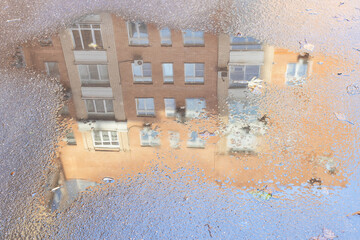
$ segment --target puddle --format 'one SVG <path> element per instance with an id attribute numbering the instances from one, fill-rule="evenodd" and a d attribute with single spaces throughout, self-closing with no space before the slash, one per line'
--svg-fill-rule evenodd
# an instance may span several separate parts
<path id="1" fill-rule="evenodd" d="M 169 24 L 156 24 L 159 20 L 147 23 L 105 12 L 87 15 L 69 24 L 58 33 L 35 38 L 19 45 L 1 73 L 3 77 L 3 107 L 8 103 L 11 115 L 4 109 L 1 138 L 4 149 L 1 153 L 3 172 L 7 191 L 23 205 L 15 210 L 8 197 L 4 197 L 12 212 L 1 220 L 0 236 L 7 238 L 37 237 L 58 239 L 87 238 L 91 239 L 138 238 L 160 239 L 167 238 L 260 238 L 309 238 L 321 234 L 331 240 L 335 236 L 350 238 L 358 234 L 356 228 L 360 223 L 355 213 L 358 196 L 358 110 L 357 66 L 348 52 L 341 56 L 334 49 L 322 53 L 324 47 L 310 37 L 286 48 L 274 45 L 281 37 L 269 44 L 239 30 L 231 34 L 180 27 L 169 20 Z M 317 17 L 323 13 L 320 6 L 317 11 L 309 7 L 302 13 Z M 23 18 L 13 18 L 6 23 L 21 24 Z M 21 189 L 20 182 L 30 183 Z"/>

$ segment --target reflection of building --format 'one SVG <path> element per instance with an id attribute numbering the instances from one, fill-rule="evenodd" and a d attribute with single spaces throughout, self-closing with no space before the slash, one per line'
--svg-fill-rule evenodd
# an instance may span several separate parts
<path id="1" fill-rule="evenodd" d="M 226 138 L 222 140 L 221 144 L 219 148 L 221 153 L 232 152 L 257 152 L 260 138 L 264 133 L 266 125 L 263 120 L 265 113 L 260 112 L 258 101 L 258 93 L 248 87 L 249 82 L 252 82 L 258 79 L 264 83 L 269 83 L 271 79 L 271 71 L 274 53 L 273 47 L 262 45 L 253 38 L 222 35 L 219 38 L 219 56 L 218 63 L 220 72 L 218 76 L 218 95 L 221 120 L 227 124 L 227 129 L 225 133 Z"/>
<path id="2" fill-rule="evenodd" d="M 152 149 L 143 147 L 174 148 L 183 147 L 202 150 L 205 146 L 205 140 L 201 138 L 201 131 L 190 130 L 183 123 L 195 118 L 205 118 L 204 111 L 216 113 L 217 108 L 216 89 L 218 40 L 216 36 L 198 31 L 174 31 L 167 28 L 158 29 L 154 26 L 138 22 L 127 22 L 122 19 L 109 14 L 86 16 L 67 29 L 61 32 L 58 37 L 44 40 L 37 46 L 28 46 L 24 48 L 26 61 L 29 66 L 41 70 L 54 77 L 59 77 L 66 88 L 71 89 L 72 96 L 67 112 L 77 120 L 67 137 L 67 146 L 60 152 L 66 179 L 79 178 L 97 181 L 106 176 L 114 176 L 118 168 L 135 169 L 141 168 Z M 95 171 L 89 171 L 95 165 L 100 165 Z M 105 161 L 100 164 L 98 160 L 105 157 Z M 143 160 L 125 161 L 130 158 Z M 167 121 L 168 125 L 160 124 Z M 185 139 L 184 143 L 179 139 Z"/>
<path id="3" fill-rule="evenodd" d="M 162 160 L 157 153 L 164 153 L 166 157 L 163 161 L 169 166 L 177 167 L 180 161 L 195 159 L 209 176 L 220 178 L 226 175 L 233 178 L 241 185 L 249 186 L 272 176 L 263 174 L 273 170 L 272 166 L 261 164 L 262 159 L 253 154 L 246 157 L 251 163 L 236 158 L 244 153 L 261 153 L 261 142 L 267 126 L 266 110 L 260 108 L 258 102 L 261 95 L 261 84 L 291 85 L 289 81 L 300 83 L 305 74 L 310 75 L 312 67 L 310 60 L 283 50 L 260 44 L 252 38 L 232 37 L 224 35 L 216 36 L 198 31 L 177 31 L 166 28 L 158 29 L 153 25 L 136 22 L 125 21 L 118 17 L 105 13 L 85 17 L 50 40 L 43 41 L 37 46 L 24 46 L 24 52 L 27 65 L 60 79 L 66 88 L 71 90 L 71 99 L 65 112 L 74 118 L 72 129 L 67 135 L 67 144 L 62 147 L 60 154 L 65 180 L 69 182 L 69 186 L 77 186 L 75 190 L 90 186 L 106 177 L 116 178 L 126 174 L 136 173 L 147 167 L 153 159 Z M 310 164 L 303 164 L 300 170 L 291 173 L 302 175 L 298 178 L 301 184 L 314 177 L 313 173 L 308 171 Z M 219 120 L 227 126 L 218 137 L 217 130 Z M 279 181 L 286 172 L 279 170 L 275 173 Z M 331 177 L 319 175 L 324 180 L 333 184 Z M 291 177 L 284 177 L 285 181 L 291 181 Z M 261 80 L 260 87 L 255 85 Z M 243 172 L 247 167 L 251 170 Z"/>

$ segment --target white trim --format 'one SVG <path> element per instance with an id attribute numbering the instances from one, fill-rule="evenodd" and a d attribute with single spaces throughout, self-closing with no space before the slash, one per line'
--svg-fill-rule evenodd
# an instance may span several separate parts
<path id="1" fill-rule="evenodd" d="M 152 81 L 152 64 L 150 63 L 143 63 L 143 65 L 135 66 L 135 63 L 132 63 L 132 70 L 133 78 L 133 82 L 138 82 L 143 83 L 141 82 L 151 83 Z M 151 71 L 151 75 L 149 78 L 148 76 L 144 76 L 144 71 L 143 67 L 145 64 L 149 64 L 150 66 Z M 134 72 L 134 68 L 136 67 L 140 67 L 141 69 L 141 74 L 143 75 L 139 76 L 135 76 Z"/>
<path id="2" fill-rule="evenodd" d="M 80 79 L 82 84 L 96 84 L 109 83 L 109 77 L 108 66 L 104 64 L 81 64 L 77 65 L 79 76 Z M 99 79 L 91 79 L 90 66 L 96 66 L 97 74 L 99 77 Z M 82 79 L 81 77 L 80 70 L 80 66 L 85 67 L 87 72 L 87 75 L 90 77 L 87 79 Z M 107 73 L 108 78 L 104 79 L 102 79 L 101 72 L 101 66 L 105 66 L 105 69 Z"/>
<path id="3" fill-rule="evenodd" d="M 140 130 L 140 144 L 142 147 L 147 146 L 159 146 L 161 142 L 160 141 L 160 133 L 154 130 L 146 128 L 144 128 Z M 144 134 L 146 134 L 148 139 L 146 141 L 142 138 Z M 152 135 L 153 133 L 157 133 L 156 137 L 153 137 Z"/>
<path id="4" fill-rule="evenodd" d="M 86 131 L 90 131 L 94 129 L 97 130 L 107 130 L 121 132 L 128 132 L 127 123 L 128 122 L 103 121 L 105 120 L 97 120 L 95 121 L 88 121 L 90 122 L 84 121 L 85 122 L 78 121 L 78 129 L 83 132 Z"/>
<path id="5" fill-rule="evenodd" d="M 89 114 L 114 114 L 114 111 L 113 100 L 109 99 L 84 99 L 88 115 Z M 102 101 L 104 108 L 105 112 L 99 112 L 97 111 L 97 107 L 95 101 Z M 94 105 L 94 110 L 96 111 L 92 112 L 89 112 L 87 101 L 92 101 L 93 107 Z M 111 101 L 113 111 L 112 109 L 112 111 L 108 111 L 106 101 Z"/>
<path id="6" fill-rule="evenodd" d="M 86 99 L 87 98 L 113 98 L 113 94 L 112 89 L 111 87 L 81 87 L 82 98 Z"/>
<path id="7" fill-rule="evenodd" d="M 165 113 L 166 117 L 175 117 L 176 109 L 176 103 L 175 98 L 164 98 L 164 105 Z M 174 108 L 170 108 L 166 106 L 166 101 L 167 99 L 172 100 L 173 100 L 174 106 Z"/>
<path id="8" fill-rule="evenodd" d="M 173 63 L 162 63 L 162 69 L 163 79 L 164 83 L 173 83 L 174 81 L 174 74 Z M 171 64 L 172 68 L 172 75 L 165 75 L 164 66 L 166 64 Z"/>
<path id="9" fill-rule="evenodd" d="M 256 66 L 259 68 L 257 76 L 253 76 L 256 77 L 260 77 L 261 67 L 261 65 L 255 65 L 251 64 L 243 65 L 238 64 L 236 65 L 230 65 L 229 68 L 229 86 L 230 88 L 239 87 L 246 87 L 248 83 L 251 79 L 250 80 L 246 80 L 246 71 L 249 66 Z M 239 82 L 235 83 L 234 84 L 234 80 L 231 77 L 234 72 L 234 70 L 232 70 L 236 67 L 243 67 L 244 69 L 243 74 L 243 78 L 239 80 L 235 80 Z"/>
<path id="10" fill-rule="evenodd" d="M 184 63 L 184 69 L 185 83 L 204 83 L 205 69 L 205 64 L 203 63 Z M 203 76 L 196 76 L 196 64 L 202 64 L 204 68 L 203 69 Z M 187 76 L 186 73 L 186 67 L 187 65 L 192 67 L 194 72 L 194 75 L 192 76 Z M 190 81 L 190 80 L 194 80 L 195 81 Z"/>
<path id="11" fill-rule="evenodd" d="M 118 148 L 120 147 L 119 140 L 118 132 L 114 131 L 113 131 L 96 130 L 92 131 L 93 143 L 94 148 L 100 147 L 103 148 Z M 94 142 L 99 142 L 95 140 L 95 132 L 99 132 L 100 140 L 100 143 L 102 144 L 97 144 Z M 105 141 L 104 138 L 104 134 L 107 134 L 108 138 L 109 136 L 109 141 Z M 113 139 L 112 133 L 115 133 L 116 135 L 116 139 Z M 108 143 L 106 142 L 111 143 L 108 145 L 104 145 L 104 143 Z M 116 143 L 117 141 L 117 145 L 112 143 Z"/>
<path id="12" fill-rule="evenodd" d="M 159 30 L 160 38 L 161 45 L 169 46 L 172 45 L 172 38 L 171 29 L 170 29 L 166 27 L 163 28 Z M 166 30 L 164 29 L 168 29 L 170 34 L 170 36 L 168 37 L 161 36 L 163 35 L 161 34 L 163 30 Z"/>
<path id="13" fill-rule="evenodd" d="M 100 36 L 102 44 L 103 44 L 102 34 L 101 30 L 100 23 L 76 23 L 70 28 L 72 36 L 73 44 L 74 48 L 76 48 L 76 44 L 75 39 L 73 35 L 73 31 L 78 31 L 80 38 L 82 50 L 92 49 L 87 46 L 85 49 L 83 37 L 81 33 L 81 30 L 89 30 L 91 31 L 92 43 L 94 43 L 96 46 L 97 44 L 95 36 L 95 31 L 100 31 Z M 90 25 L 90 27 L 81 27 L 81 25 Z M 99 27 L 93 27 L 93 25 L 99 25 Z M 101 49 L 104 47 L 102 46 L 97 46 Z"/>
<path id="14" fill-rule="evenodd" d="M 155 116 L 155 107 L 154 98 L 135 98 L 136 108 L 136 110 L 137 116 Z M 154 107 L 153 109 L 148 109 L 147 104 L 148 106 L 148 100 L 152 100 Z M 144 108 L 146 109 L 140 109 L 139 111 L 139 100 L 144 100 Z M 141 111 L 141 113 L 138 112 Z"/>
<path id="15" fill-rule="evenodd" d="M 204 45 L 205 41 L 204 40 L 204 32 L 202 31 L 198 31 L 184 30 L 183 33 L 183 42 L 185 46 L 188 45 Z M 195 36 L 195 32 L 196 34 L 197 32 L 201 32 L 202 33 L 202 37 L 199 37 Z M 192 36 L 188 37 L 185 36 L 186 32 L 187 31 L 191 33 L 191 35 Z"/>

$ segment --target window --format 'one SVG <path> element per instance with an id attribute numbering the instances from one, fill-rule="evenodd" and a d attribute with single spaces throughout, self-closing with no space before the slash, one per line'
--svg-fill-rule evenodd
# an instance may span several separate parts
<path id="1" fill-rule="evenodd" d="M 175 117 L 176 106 L 175 99 L 173 98 L 166 98 L 164 99 L 165 105 L 165 113 L 167 117 Z"/>
<path id="2" fill-rule="evenodd" d="M 163 71 L 163 75 L 164 83 L 173 83 L 173 64 L 171 63 L 163 63 L 162 66 Z"/>
<path id="3" fill-rule="evenodd" d="M 139 22 L 128 22 L 127 25 L 128 30 L 129 44 L 132 45 L 147 45 L 149 44 L 147 27 L 145 23 Z"/>
<path id="4" fill-rule="evenodd" d="M 291 63 L 287 64 L 286 79 L 287 86 L 288 85 L 298 85 L 303 84 L 304 81 L 307 75 L 307 63 L 304 63 L 303 60 L 301 60 L 297 63 Z"/>
<path id="5" fill-rule="evenodd" d="M 53 77 L 59 77 L 60 75 L 59 69 L 58 67 L 58 63 L 56 62 L 45 62 L 45 67 L 47 75 Z"/>
<path id="6" fill-rule="evenodd" d="M 196 131 L 192 131 L 189 136 L 190 138 L 187 142 L 187 147 L 190 148 L 204 148 L 205 146 L 205 140 L 204 140 L 200 138 L 198 133 Z"/>
<path id="7" fill-rule="evenodd" d="M 178 148 L 179 148 L 180 136 L 179 132 L 172 131 L 168 131 L 169 135 L 169 137 L 170 147 L 175 149 Z"/>
<path id="8" fill-rule="evenodd" d="M 85 99 L 87 110 L 87 112 L 90 114 L 112 114 L 114 113 L 113 104 L 113 100 L 107 99 L 87 99 L 86 101 Z"/>
<path id="9" fill-rule="evenodd" d="M 72 32 L 74 44 L 76 50 L 85 50 L 98 49 L 102 49 L 103 45 L 101 33 L 100 26 L 99 24 L 76 24 L 71 28 Z"/>
<path id="10" fill-rule="evenodd" d="M 39 40 L 39 42 L 40 46 L 42 47 L 53 46 L 52 40 L 51 37 L 46 37 Z"/>
<path id="11" fill-rule="evenodd" d="M 106 147 L 110 148 L 119 147 L 118 135 L 116 131 L 93 131 L 93 136 L 94 146 L 97 147 Z"/>
<path id="12" fill-rule="evenodd" d="M 258 65 L 237 65 L 233 66 L 229 66 L 230 70 L 229 87 L 233 88 L 240 87 L 247 87 L 248 82 L 254 78 L 254 77 L 258 78 L 260 75 L 260 66 Z"/>
<path id="13" fill-rule="evenodd" d="M 143 63 L 142 65 L 138 65 L 134 63 L 132 63 L 133 79 L 134 82 L 152 82 L 152 72 L 151 63 Z"/>
<path id="14" fill-rule="evenodd" d="M 250 101 L 229 100 L 228 102 L 229 116 L 229 123 L 234 124 L 241 122 L 239 123 L 244 123 L 248 124 L 250 123 L 257 122 L 259 117 L 259 106 Z"/>
<path id="15" fill-rule="evenodd" d="M 136 105 L 137 115 L 140 116 L 155 116 L 154 99 L 152 98 L 136 98 Z"/>
<path id="16" fill-rule="evenodd" d="M 250 152 L 254 152 L 256 151 L 257 139 L 255 135 L 247 132 L 246 130 L 242 129 L 234 129 L 227 137 L 227 144 L 229 148 L 230 151 L 238 152 L 242 152 L 246 151 Z"/>
<path id="17" fill-rule="evenodd" d="M 204 45 L 204 32 L 202 31 L 196 31 L 187 30 L 183 31 L 183 37 L 184 45 Z"/>
<path id="18" fill-rule="evenodd" d="M 172 45 L 171 34 L 171 32 L 169 28 L 162 28 L 160 31 L 161 45 Z"/>
<path id="19" fill-rule="evenodd" d="M 185 83 L 204 83 L 204 63 L 185 63 Z"/>
<path id="20" fill-rule="evenodd" d="M 205 107 L 206 109 L 206 104 L 205 99 L 201 98 L 189 98 L 191 99 L 186 99 L 186 117 L 189 118 L 195 118 L 199 117 L 202 112 L 203 114 Z"/>
<path id="21" fill-rule="evenodd" d="M 141 146 L 159 146 L 160 144 L 159 132 L 156 131 L 149 128 L 145 128 L 140 131 L 140 142 Z"/>
<path id="22" fill-rule="evenodd" d="M 78 69 L 80 77 L 82 84 L 96 84 L 109 83 L 109 78 L 107 65 L 78 65 Z"/>
<path id="23" fill-rule="evenodd" d="M 65 140 L 67 143 L 67 145 L 77 145 L 76 142 L 76 140 L 74 134 L 72 130 L 69 130 L 66 135 Z"/>
<path id="24" fill-rule="evenodd" d="M 251 37 L 245 37 L 235 36 L 231 36 L 230 38 L 230 42 L 231 50 L 259 50 L 262 48 L 260 43 L 255 39 Z"/>

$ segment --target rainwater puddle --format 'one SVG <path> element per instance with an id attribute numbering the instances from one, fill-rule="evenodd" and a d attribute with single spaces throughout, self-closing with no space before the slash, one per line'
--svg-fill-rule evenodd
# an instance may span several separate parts
<path id="1" fill-rule="evenodd" d="M 217 31 L 197 27 L 187 28 L 173 22 L 145 21 L 102 11 L 65 21 L 58 33 L 43 34 L 19 45 L 1 69 L 3 92 L 2 105 L 10 104 L 0 123 L 2 127 L 1 178 L 9 195 L 3 197 L 10 214 L 1 214 L 0 236 L 6 239 L 32 237 L 59 239 L 308 239 L 356 239 L 359 235 L 358 134 L 359 75 L 354 50 L 347 46 L 350 53 L 337 54 L 338 47 L 325 52 L 326 46 L 315 40 L 317 33 L 283 48 L 282 35 L 276 40 L 255 33 L 258 37 L 235 30 L 236 25 L 223 29 L 229 14 L 206 16 L 216 22 Z M 321 9 L 306 8 L 301 14 L 316 18 L 323 14 Z M 22 24 L 22 18 L 11 18 L 6 24 Z M 9 200 L 17 198 L 18 208 Z"/>

